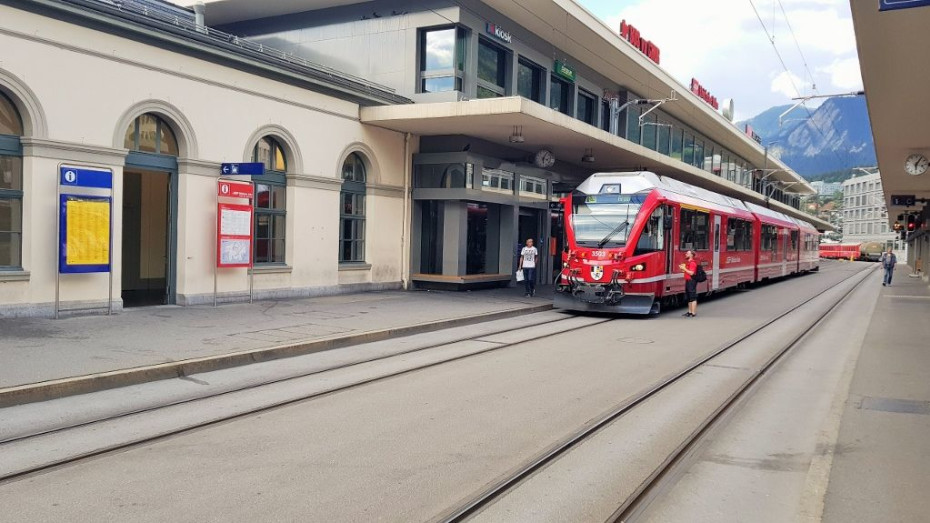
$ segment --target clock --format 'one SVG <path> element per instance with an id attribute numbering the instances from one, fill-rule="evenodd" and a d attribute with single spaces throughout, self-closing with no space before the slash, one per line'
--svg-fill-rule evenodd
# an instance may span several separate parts
<path id="1" fill-rule="evenodd" d="M 905 172 L 910 175 L 920 175 L 927 171 L 930 166 L 930 160 L 922 154 L 916 154 L 916 153 L 908 156 L 905 161 Z"/>
<path id="2" fill-rule="evenodd" d="M 534 163 L 537 167 L 547 169 L 553 166 L 555 162 L 555 157 L 553 153 L 548 150 L 544 149 L 537 152 L 534 158 Z"/>

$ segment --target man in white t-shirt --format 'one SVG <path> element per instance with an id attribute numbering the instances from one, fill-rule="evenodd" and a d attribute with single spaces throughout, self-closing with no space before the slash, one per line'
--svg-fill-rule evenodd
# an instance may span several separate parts
<path id="1" fill-rule="evenodd" d="M 523 271 L 524 278 L 525 292 L 525 297 L 531 297 L 535 295 L 535 285 L 536 263 L 538 256 L 538 250 L 534 247 L 534 243 L 533 239 L 527 239 L 525 246 L 521 251 L 520 259 L 518 269 Z"/>

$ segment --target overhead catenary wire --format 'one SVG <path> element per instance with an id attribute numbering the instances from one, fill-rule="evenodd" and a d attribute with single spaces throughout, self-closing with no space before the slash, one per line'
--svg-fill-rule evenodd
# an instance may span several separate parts
<path id="1" fill-rule="evenodd" d="M 805 98 L 798 87 L 795 77 L 788 67 L 775 42 L 775 38 L 766 25 L 753 0 L 748 0 L 767 38 L 771 44 L 778 59 L 787 76 L 787 78 L 798 98 Z M 828 140 L 827 135 L 814 119 L 811 111 L 803 101 L 801 105 L 808 115 L 807 123 L 820 134 L 826 144 Z M 839 155 L 835 149 L 830 148 L 830 150 L 836 158 L 841 166 L 846 163 Z"/>
<path id="2" fill-rule="evenodd" d="M 816 85 L 816 82 L 811 71 L 796 34 L 792 27 L 787 13 L 783 5 L 781 0 L 776 0 L 780 8 L 790 33 L 795 43 L 805 69 L 811 82 L 811 89 L 814 93 L 818 92 Z"/>

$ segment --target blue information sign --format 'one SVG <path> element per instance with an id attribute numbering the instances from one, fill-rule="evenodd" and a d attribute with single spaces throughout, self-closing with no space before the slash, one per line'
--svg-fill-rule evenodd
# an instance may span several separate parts
<path id="1" fill-rule="evenodd" d="M 253 162 L 249 163 L 225 163 L 221 164 L 221 171 L 223 175 L 263 175 L 265 172 L 265 167 L 264 163 L 258 162 Z"/>
<path id="2" fill-rule="evenodd" d="M 64 186 L 82 187 L 112 189 L 112 173 L 108 170 L 103 170 L 69 167 L 60 167 L 60 184 Z"/>
<path id="3" fill-rule="evenodd" d="M 879 0 L 879 10 L 882 11 L 911 8 L 925 6 L 930 6 L 930 0 Z"/>

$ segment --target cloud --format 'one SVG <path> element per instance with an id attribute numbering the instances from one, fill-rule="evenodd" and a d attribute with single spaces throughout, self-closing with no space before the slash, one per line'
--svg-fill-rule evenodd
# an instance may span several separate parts
<path id="1" fill-rule="evenodd" d="M 819 70 L 829 74 L 833 85 L 844 90 L 861 90 L 863 85 L 858 58 L 854 57 L 835 60 L 829 65 L 818 68 Z"/>
<path id="2" fill-rule="evenodd" d="M 638 28 L 644 36 L 658 45 L 663 53 L 661 66 L 687 87 L 692 77 L 696 78 L 719 99 L 734 98 L 739 116 L 752 116 L 772 106 L 788 103 L 797 93 L 790 83 L 793 79 L 803 94 L 812 94 L 815 85 L 818 93 L 845 92 L 860 87 L 855 39 L 848 0 L 779 0 L 787 15 L 787 22 L 776 0 L 714 0 L 712 9 L 707 3 L 690 0 L 577 0 L 616 30 L 624 19 Z M 773 38 L 775 45 L 790 72 L 785 71 L 762 24 Z"/>

